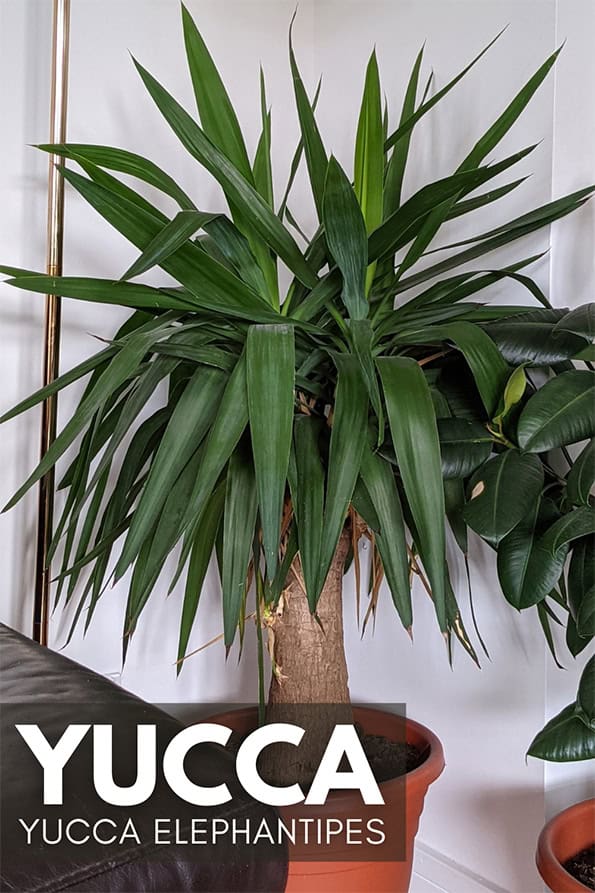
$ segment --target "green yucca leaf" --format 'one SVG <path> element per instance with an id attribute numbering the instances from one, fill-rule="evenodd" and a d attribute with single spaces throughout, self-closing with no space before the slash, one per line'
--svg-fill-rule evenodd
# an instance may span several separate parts
<path id="1" fill-rule="evenodd" d="M 0 424 L 9 420 L 37 405 L 49 397 L 102 366 L 117 353 L 117 348 L 109 347 L 104 349 L 57 378 L 51 383 L 35 392 L 0 417 Z"/>
<path id="2" fill-rule="evenodd" d="M 245 591 L 247 571 L 251 555 L 258 506 L 254 468 L 248 450 L 242 450 L 240 445 L 232 455 L 227 471 L 222 546 L 221 574 L 224 634 L 224 641 L 228 651 L 233 642 L 240 617 L 241 606 Z"/>
<path id="3" fill-rule="evenodd" d="M 301 136 L 292 159 L 289 175 L 284 195 L 279 208 L 278 215 L 281 220 L 284 217 L 289 196 L 291 192 L 295 178 L 304 150 L 304 142 Z M 316 110 L 321 88 L 321 80 L 319 80 L 311 105 L 312 113 Z"/>
<path id="4" fill-rule="evenodd" d="M 246 378 L 246 357 L 243 353 L 230 376 L 216 411 L 215 417 L 206 441 L 201 464 L 191 496 L 188 509 L 181 525 L 182 532 L 196 525 L 217 483 L 219 477 L 241 437 L 248 423 L 248 404 Z M 187 549 L 191 548 L 191 538 Z"/>
<path id="5" fill-rule="evenodd" d="M 558 199 L 557 199 L 518 217 L 496 228 L 469 239 L 449 244 L 438 249 L 436 251 L 446 250 L 481 241 L 509 232 L 515 229 L 535 224 L 543 225 L 543 222 L 558 219 L 568 213 L 575 208 L 577 203 L 592 196 L 595 189 L 594 184 Z"/>
<path id="6" fill-rule="evenodd" d="M 355 147 L 354 172 L 354 190 L 360 205 L 368 234 L 377 228 L 382 221 L 383 209 L 384 152 L 383 141 L 383 128 L 380 83 L 376 54 L 374 50 L 367 67 L 363 94 L 358 123 Z"/>
<path id="7" fill-rule="evenodd" d="M 517 94 L 494 123 L 478 141 L 461 165 L 461 169 L 479 165 L 483 160 L 496 146 L 508 132 L 524 110 L 555 63 L 561 51 L 561 47 L 552 53 Z"/>
<path id="8" fill-rule="evenodd" d="M 191 210 L 185 210 L 178 213 L 152 240 L 140 256 L 121 277 L 122 282 L 134 278 L 154 267 L 160 265 L 179 249 L 186 241 L 215 216 Z"/>
<path id="9" fill-rule="evenodd" d="M 413 619 L 408 571 L 408 558 L 402 510 L 392 469 L 387 462 L 366 447 L 363 454 L 361 469 L 361 476 L 377 515 L 380 527 L 375 539 L 382 561 L 383 567 L 392 597 L 403 626 L 407 629 L 411 627 Z"/>
<path id="10" fill-rule="evenodd" d="M 318 215 L 318 219 L 322 221 L 322 212 L 325 183 L 328 161 L 326 152 L 315 120 L 313 104 L 309 101 L 296 61 L 292 43 L 292 37 L 293 19 L 292 21 L 289 34 L 289 57 L 302 140 L 313 195 Z"/>
<path id="11" fill-rule="evenodd" d="M 354 189 L 362 211 L 367 231 L 369 234 L 379 226 L 383 219 L 384 133 L 380 89 L 380 83 L 375 50 L 368 64 L 356 139 L 354 166 Z M 365 292 L 367 298 L 375 276 L 376 264 L 372 262 L 367 269 Z"/>
<path id="12" fill-rule="evenodd" d="M 295 474 L 294 479 L 290 476 L 292 502 L 297 524 L 297 537 L 307 597 L 311 612 L 315 611 L 318 594 L 318 579 L 323 528 L 324 494 L 324 472 L 319 445 L 322 424 L 321 420 L 311 416 L 296 416 L 294 423 L 294 446 Z"/>
<path id="13" fill-rule="evenodd" d="M 432 97 L 425 102 L 405 121 L 401 123 L 397 129 L 387 139 L 385 145 L 387 151 L 407 135 L 421 118 L 426 114 L 452 90 L 456 85 L 487 52 L 500 37 L 504 31 L 500 31 L 487 45 L 465 68 Z"/>
<path id="14" fill-rule="evenodd" d="M 387 167 L 384 188 L 384 198 L 383 217 L 387 218 L 398 209 L 401 203 L 401 194 L 413 128 L 412 126 L 395 144 Z M 403 124 L 414 115 L 420 70 L 423 57 L 423 46 L 416 58 L 405 93 L 399 126 Z"/>
<path id="15" fill-rule="evenodd" d="M 242 218 L 287 265 L 298 279 L 312 288 L 316 282 L 316 276 L 307 264 L 296 243 L 257 191 L 242 175 L 230 161 L 208 138 L 198 125 L 173 98 L 139 63 L 135 63 L 143 81 L 154 101 L 184 146 L 219 182 L 231 204 L 241 212 Z"/>
<path id="16" fill-rule="evenodd" d="M 500 187 L 494 188 L 470 199 L 463 199 L 459 200 L 451 207 L 447 219 L 451 220 L 472 212 L 487 205 L 495 202 L 509 194 L 525 182 L 529 177 L 522 177 Z"/>
<path id="17" fill-rule="evenodd" d="M 146 285 L 85 277 L 55 277 L 40 273 L 26 273 L 7 280 L 7 284 L 28 291 L 43 294 L 58 294 L 63 297 L 71 297 L 78 300 L 123 306 L 155 312 L 166 310 L 176 310 L 189 311 L 195 304 L 166 294 L 157 289 Z M 1 273 L 7 268 L 0 268 Z"/>
<path id="18" fill-rule="evenodd" d="M 348 508 L 360 470 L 361 459 L 367 436 L 367 420 L 368 406 L 367 393 L 356 357 L 342 354 L 333 356 L 338 372 L 329 452 L 323 533 L 321 546 L 317 601 L 327 576 L 335 550 L 340 538 Z"/>
<path id="19" fill-rule="evenodd" d="M 187 58 L 199 114 L 203 130 L 214 145 L 223 152 L 243 177 L 254 185 L 251 169 L 245 144 L 237 117 L 216 66 L 187 8 L 182 4 L 182 17 L 184 38 Z"/>
<path id="20" fill-rule="evenodd" d="M 292 435 L 295 376 L 295 350 L 293 327 L 276 325 L 250 327 L 246 344 L 246 363 L 249 416 L 261 522 L 263 531 L 263 544 L 269 583 L 273 578 L 277 568 L 281 520 Z"/>
<path id="21" fill-rule="evenodd" d="M 368 259 L 367 237 L 365 223 L 354 190 L 344 172 L 333 156 L 329 163 L 325 184 L 323 208 L 323 217 L 328 247 L 343 276 L 342 299 L 352 319 L 363 319 L 367 316 L 369 307 L 365 295 L 365 284 Z"/>
<path id="22" fill-rule="evenodd" d="M 271 158 L 271 114 L 267 107 L 266 89 L 264 73 L 261 67 L 260 71 L 261 115 L 262 128 L 254 160 L 253 171 L 254 180 L 256 188 L 271 208 L 274 208 L 273 181 Z"/>
<path id="23" fill-rule="evenodd" d="M 186 653 L 188 642 L 195 618 L 204 581 L 214 546 L 222 515 L 225 495 L 225 487 L 222 483 L 214 491 L 205 510 L 203 519 L 197 532 L 192 546 L 185 587 L 179 636 L 177 672 L 178 676 L 184 664 L 182 659 Z"/>
<path id="24" fill-rule="evenodd" d="M 384 434 L 384 414 L 373 356 L 373 333 L 372 326 L 369 320 L 350 320 L 349 331 L 354 353 L 358 359 L 362 376 L 365 382 L 371 404 L 376 415 L 378 426 L 378 446 L 382 441 Z"/>
<path id="25" fill-rule="evenodd" d="M 427 218 L 436 207 L 461 194 L 469 192 L 498 175 L 530 153 L 536 147 L 532 146 L 506 158 L 502 162 L 469 171 L 459 171 L 451 176 L 427 185 L 421 189 L 390 216 L 384 222 L 369 238 L 369 253 L 371 258 L 384 258 L 403 247 L 416 236 Z M 421 256 L 423 246 L 417 255 Z"/>
<path id="26" fill-rule="evenodd" d="M 444 501 L 439 443 L 436 419 L 428 386 L 422 370 L 413 359 L 399 357 L 381 357 L 376 360 L 383 386 L 392 439 L 405 492 L 418 533 L 417 546 L 430 581 L 435 609 L 441 630 L 446 631 L 446 599 L 444 575 L 445 558 Z"/>
<path id="27" fill-rule="evenodd" d="M 532 233 L 578 209 L 587 199 L 583 199 L 567 207 L 563 211 L 546 214 L 540 219 L 527 224 L 507 229 L 498 235 L 485 240 L 436 264 L 429 266 L 420 272 L 407 277 L 396 284 L 393 290 L 394 294 L 400 293 L 484 255 L 494 250 Z"/>
<path id="28" fill-rule="evenodd" d="M 14 506 L 30 488 L 42 478 L 55 464 L 61 456 L 90 422 L 95 413 L 116 389 L 137 372 L 140 362 L 156 338 L 155 332 L 135 336 L 130 339 L 111 361 L 94 388 L 54 441 L 37 467 L 5 507 L 4 511 Z"/>
<path id="29" fill-rule="evenodd" d="M 176 405 L 163 436 L 153 463 L 121 555 L 117 565 L 115 579 L 119 579 L 139 554 L 143 544 L 156 523 L 171 488 L 205 436 L 216 413 L 218 404 L 224 389 L 226 377 L 220 370 L 208 367 L 199 367 L 188 383 Z"/>
<path id="30" fill-rule="evenodd" d="M 220 264 L 213 260 L 195 244 L 187 242 L 163 262 L 163 269 L 175 277 L 192 292 L 194 304 L 226 314 L 252 319 L 274 319 L 273 312 L 263 299 Z M 62 174 L 104 218 L 143 251 L 162 229 L 161 222 L 133 204 L 120 197 L 116 197 L 103 187 L 65 169 Z"/>
<path id="31" fill-rule="evenodd" d="M 38 145 L 39 149 L 67 159 L 83 160 L 99 167 L 130 175 L 137 178 L 170 196 L 184 209 L 193 209 L 194 205 L 192 201 L 173 179 L 154 163 L 139 155 L 122 149 L 106 146 L 69 143 Z"/>

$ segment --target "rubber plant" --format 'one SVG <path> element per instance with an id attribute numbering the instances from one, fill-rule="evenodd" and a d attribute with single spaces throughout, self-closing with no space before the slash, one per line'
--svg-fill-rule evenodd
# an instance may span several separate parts
<path id="1" fill-rule="evenodd" d="M 154 162 L 120 148 L 76 144 L 40 147 L 76 164 L 61 168 L 66 182 L 140 251 L 131 268 L 108 279 L 51 276 L 4 266 L 10 284 L 24 290 L 131 308 L 130 318 L 101 350 L 5 414 L 3 422 L 89 375 L 81 400 L 42 461 L 6 506 L 12 507 L 76 442 L 79 446 L 59 486 L 66 494 L 49 557 L 63 550 L 56 599 L 78 599 L 73 626 L 83 617 L 86 630 L 107 584 L 132 570 L 123 631 L 124 653 L 171 552 L 179 559 L 170 587 L 185 579 L 177 658 L 182 668 L 210 556 L 216 550 L 221 579 L 224 647 L 245 635 L 249 591 L 254 584 L 260 654 L 268 642 L 272 660 L 271 702 L 348 703 L 349 697 L 343 640 L 341 580 L 352 559 L 360 589 L 359 539 L 371 541 L 369 597 L 364 623 L 374 614 L 383 577 L 405 632 L 413 623 L 411 581 L 417 576 L 433 602 L 437 622 L 450 647 L 455 637 L 475 661 L 476 649 L 462 622 L 446 559 L 448 527 L 467 562 L 468 528 L 493 548 L 503 595 L 518 611 L 534 609 L 553 648 L 552 622 L 565 624 L 569 651 L 577 655 L 594 635 L 594 567 L 589 545 L 595 516 L 589 491 L 594 476 L 593 439 L 575 459 L 566 447 L 593 437 L 593 308 L 554 309 L 526 270 L 539 256 L 523 256 L 501 268 L 483 258 L 583 206 L 594 190 L 591 185 L 451 245 L 439 241 L 444 226 L 519 190 L 524 178 L 502 178 L 533 151 L 534 145 L 492 162 L 491 158 L 554 65 L 558 51 L 545 61 L 449 174 L 408 194 L 405 177 L 415 128 L 481 59 L 491 44 L 439 90 L 420 82 L 423 50 L 416 58 L 394 130 L 383 102 L 375 52 L 367 65 L 352 170 L 346 171 L 324 145 L 289 37 L 289 57 L 301 134 L 283 196 L 274 196 L 271 156 L 271 115 L 261 72 L 261 136 L 251 159 L 231 102 L 197 27 L 183 8 L 183 38 L 199 117 L 186 111 L 140 63 L 134 63 L 150 96 L 184 148 L 222 187 L 229 213 L 206 211 Z M 290 211 L 291 189 L 301 160 L 305 160 L 319 226 L 306 237 Z M 167 214 L 118 176 L 128 175 L 164 194 Z M 161 267 L 178 285 L 148 286 L 137 279 L 150 268 Z M 490 306 L 486 290 L 505 279 L 513 303 Z M 280 267 L 292 274 L 286 294 L 280 295 Z"/>

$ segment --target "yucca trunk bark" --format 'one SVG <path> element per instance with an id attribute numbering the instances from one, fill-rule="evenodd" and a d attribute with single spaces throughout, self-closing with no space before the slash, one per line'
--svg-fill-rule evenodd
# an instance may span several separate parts
<path id="1" fill-rule="evenodd" d="M 275 784 L 299 782 L 307 785 L 312 779 L 329 736 L 336 723 L 352 721 L 344 640 L 342 594 L 343 571 L 350 544 L 349 532 L 344 531 L 337 547 L 317 608 L 317 619 L 310 614 L 299 556 L 294 559 L 277 613 L 270 621 L 270 629 L 274 667 L 270 687 L 267 715 L 269 721 L 291 722 L 307 729 L 300 748 L 282 745 L 267 748 L 263 755 L 264 771 Z M 324 705 L 317 709 L 314 705 Z"/>

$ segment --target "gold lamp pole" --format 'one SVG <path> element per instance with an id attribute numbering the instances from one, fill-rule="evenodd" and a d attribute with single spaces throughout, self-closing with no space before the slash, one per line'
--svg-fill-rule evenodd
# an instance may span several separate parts
<path id="1" fill-rule="evenodd" d="M 53 0 L 53 27 L 50 108 L 50 143 L 63 143 L 66 139 L 70 14 L 70 0 Z M 48 552 L 52 534 L 53 510 L 54 474 L 52 469 L 40 482 L 38 516 L 33 638 L 45 646 L 48 641 L 49 602 L 51 576 L 48 564 Z M 62 270 L 64 203 L 64 184 L 56 166 L 62 159 L 50 154 L 48 182 L 47 257 L 47 273 L 51 276 L 61 276 Z M 59 368 L 61 302 L 58 295 L 47 295 L 45 307 L 43 385 L 47 385 L 57 377 Z M 42 410 L 41 457 L 45 455 L 56 435 L 57 398 L 54 394 L 44 402 Z"/>

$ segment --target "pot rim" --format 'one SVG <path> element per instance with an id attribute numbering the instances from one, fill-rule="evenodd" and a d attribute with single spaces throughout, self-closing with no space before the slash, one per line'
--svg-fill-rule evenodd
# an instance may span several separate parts
<path id="1" fill-rule="evenodd" d="M 536 854 L 536 863 L 539 871 L 546 883 L 556 882 L 560 884 L 566 884 L 565 889 L 569 889 L 568 885 L 572 883 L 576 884 L 576 892 L 590 889 L 579 881 L 564 868 L 560 857 L 556 851 L 556 837 L 561 827 L 569 823 L 580 822 L 585 822 L 585 827 L 589 815 L 595 816 L 595 798 L 588 798 L 563 810 L 552 818 L 544 827 L 539 836 Z"/>
<path id="2" fill-rule="evenodd" d="M 407 788 L 427 788 L 439 777 L 445 766 L 445 759 L 441 741 L 432 731 L 422 724 L 409 718 L 374 706 L 361 706 L 357 705 L 353 707 L 356 718 L 359 713 L 378 714 L 389 717 L 396 716 L 404 720 L 407 740 L 410 732 L 422 738 L 429 749 L 427 757 L 418 767 L 398 777 L 379 782 L 380 789 L 388 793 L 391 787 L 401 785 L 404 781 Z M 209 717 L 210 721 L 215 721 L 225 716 L 252 713 L 256 713 L 257 707 L 250 705 L 220 712 Z M 347 789 L 330 792 L 327 802 L 338 804 L 353 797 L 353 791 Z"/>

